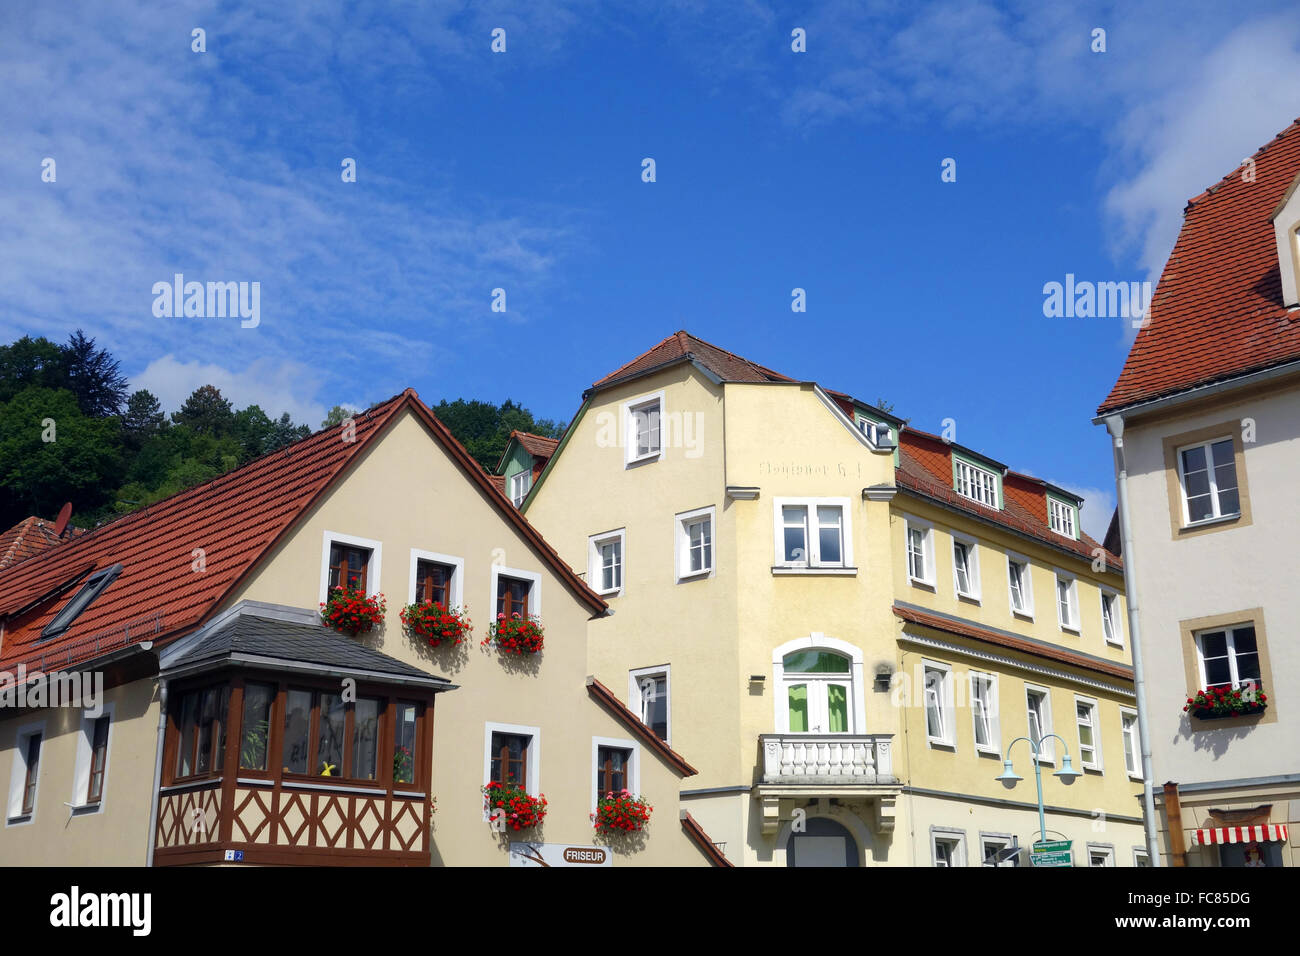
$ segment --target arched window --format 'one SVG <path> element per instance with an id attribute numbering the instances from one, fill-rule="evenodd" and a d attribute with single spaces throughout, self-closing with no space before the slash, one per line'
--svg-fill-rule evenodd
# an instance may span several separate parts
<path id="1" fill-rule="evenodd" d="M 853 733 L 853 686 L 851 662 L 848 658 L 830 651 L 812 648 L 789 653 L 783 656 L 782 692 L 786 703 L 788 716 L 787 731 L 791 733 Z"/>

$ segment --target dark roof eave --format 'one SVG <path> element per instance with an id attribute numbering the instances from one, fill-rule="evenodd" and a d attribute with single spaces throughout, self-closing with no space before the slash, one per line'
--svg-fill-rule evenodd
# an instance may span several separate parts
<path id="1" fill-rule="evenodd" d="M 1300 357 L 1292 356 L 1279 362 L 1218 376 L 1185 386 L 1114 406 L 1102 405 L 1092 420 L 1093 424 L 1103 425 L 1112 416 L 1127 418 L 1193 401 L 1203 397 L 1300 372 Z"/>
<path id="2" fill-rule="evenodd" d="M 303 673 L 326 677 L 353 678 L 367 683 L 399 686 L 422 687 L 437 693 L 458 689 L 459 685 L 452 684 L 446 679 L 430 675 L 420 676 L 371 670 L 362 668 L 349 668 L 315 662 L 233 652 L 194 661 L 186 661 L 160 672 L 160 677 L 171 680 L 212 671 L 231 666 Z"/>

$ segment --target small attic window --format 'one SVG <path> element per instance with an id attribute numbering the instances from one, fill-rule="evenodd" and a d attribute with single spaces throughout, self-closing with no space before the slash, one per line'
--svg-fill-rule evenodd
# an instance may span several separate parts
<path id="1" fill-rule="evenodd" d="M 122 565 L 118 564 L 94 573 L 68 603 L 41 632 L 41 641 L 60 636 L 70 627 L 75 620 L 112 582 L 122 572 Z"/>
<path id="2" fill-rule="evenodd" d="M 1070 538 L 1078 540 L 1078 510 L 1076 505 L 1048 496 L 1049 526 L 1051 530 Z"/>

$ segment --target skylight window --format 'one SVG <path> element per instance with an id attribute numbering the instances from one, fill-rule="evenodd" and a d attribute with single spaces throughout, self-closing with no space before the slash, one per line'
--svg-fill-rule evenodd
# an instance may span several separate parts
<path id="1" fill-rule="evenodd" d="M 41 634 L 42 640 L 58 637 L 66 631 L 80 614 L 107 588 L 123 569 L 121 564 L 93 573 L 80 590 L 43 630 Z"/>

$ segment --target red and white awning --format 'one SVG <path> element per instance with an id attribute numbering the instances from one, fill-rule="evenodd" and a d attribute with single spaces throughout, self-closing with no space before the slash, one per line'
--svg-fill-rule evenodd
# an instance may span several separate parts
<path id="1" fill-rule="evenodd" d="M 1196 843 L 1201 845 L 1230 844 L 1254 842 L 1268 842 L 1285 841 L 1287 837 L 1287 826 L 1280 825 L 1262 825 L 1243 827 L 1232 827 L 1208 829 L 1197 829 L 1196 834 Z"/>

